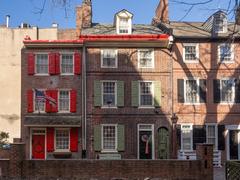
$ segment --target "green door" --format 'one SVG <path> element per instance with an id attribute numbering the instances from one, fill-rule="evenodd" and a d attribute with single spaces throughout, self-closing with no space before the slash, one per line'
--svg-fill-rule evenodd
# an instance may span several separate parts
<path id="1" fill-rule="evenodd" d="M 161 159 L 168 159 L 169 157 L 169 133 L 167 129 L 162 127 L 163 128 L 159 128 L 158 131 L 158 158 Z"/>

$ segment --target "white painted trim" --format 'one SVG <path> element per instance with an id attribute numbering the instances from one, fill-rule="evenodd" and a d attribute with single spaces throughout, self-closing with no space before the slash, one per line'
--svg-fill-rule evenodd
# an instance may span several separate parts
<path id="1" fill-rule="evenodd" d="M 183 45 L 183 62 L 187 63 L 185 64 L 190 63 L 188 64 L 193 63 L 199 63 L 199 56 L 200 58 L 199 51 L 200 51 L 199 48 L 199 43 L 183 43 L 182 47 Z M 185 46 L 195 46 L 196 50 L 196 60 L 186 60 L 185 58 L 185 54 L 186 50 L 185 52 Z"/>
<path id="2" fill-rule="evenodd" d="M 185 152 L 189 151 L 193 151 L 193 123 L 182 123 L 181 126 L 181 147 L 180 151 L 184 151 Z M 182 130 L 182 126 L 183 126 L 186 125 L 190 126 L 190 131 L 191 135 L 190 133 L 191 138 L 191 142 L 189 143 L 191 143 L 190 147 L 192 148 L 189 150 L 184 150 L 183 147 L 183 139 Z"/>
<path id="3" fill-rule="evenodd" d="M 221 79 L 220 80 L 220 104 L 223 105 L 228 105 L 235 104 L 235 78 L 223 78 Z M 229 80 L 233 81 L 232 92 L 233 92 L 232 95 L 232 100 L 234 101 L 228 102 L 222 101 L 222 81 L 225 80 Z"/>
<path id="4" fill-rule="evenodd" d="M 124 11 L 126 12 L 123 11 L 119 12 L 116 16 L 116 30 L 117 34 L 132 34 L 132 14 L 128 13 L 130 12 Z M 120 19 L 128 19 L 128 33 L 120 33 Z M 123 16 L 123 12 L 124 14 L 127 16 Z"/>
<path id="5" fill-rule="evenodd" d="M 188 78 L 189 77 L 185 78 L 184 79 L 184 105 L 198 105 L 202 104 L 200 102 L 200 78 L 196 77 L 190 78 L 192 77 Z M 186 102 L 186 91 L 187 93 L 186 88 L 186 81 L 188 80 L 195 80 L 197 83 L 197 88 L 198 86 L 197 91 L 197 102 L 192 103 L 190 102 Z"/>
<path id="6" fill-rule="evenodd" d="M 155 95 L 154 91 L 155 87 L 154 81 L 153 81 L 142 80 L 138 81 L 138 90 L 139 98 L 138 96 L 139 100 L 138 98 L 139 106 L 138 108 L 154 108 L 154 96 L 155 98 L 154 94 Z M 140 83 L 143 83 L 141 82 L 148 83 L 152 83 L 151 88 L 152 101 L 152 105 L 141 105 L 141 88 Z"/>
<path id="7" fill-rule="evenodd" d="M 66 52 L 62 51 L 61 53 L 60 51 L 60 75 L 68 76 L 69 75 L 74 75 L 74 69 L 75 63 L 74 65 L 75 59 L 74 52 Z M 65 55 L 72 55 L 72 65 L 73 63 L 72 73 L 62 73 L 62 57 L 63 53 Z"/>
<path id="8" fill-rule="evenodd" d="M 140 124 L 137 124 L 137 158 L 140 159 L 140 155 L 139 153 L 140 147 L 139 149 L 140 144 L 139 139 L 139 132 L 142 131 L 151 131 L 152 133 L 152 159 L 155 159 L 155 141 L 154 141 L 155 139 L 154 124 L 144 124 L 140 123 Z M 151 125 L 151 129 L 140 129 L 140 126 L 143 125 Z"/>
<path id="9" fill-rule="evenodd" d="M 30 144 L 29 142 L 30 146 L 30 150 L 29 153 L 30 151 L 29 155 L 30 155 L 29 159 L 32 160 L 32 138 L 33 132 L 32 134 L 33 130 L 43 130 L 46 132 L 44 134 L 41 134 L 45 136 L 45 158 L 44 158 L 46 161 L 47 153 L 47 137 L 46 133 L 47 133 L 46 130 L 47 132 L 46 128 L 30 128 Z"/>
<path id="10" fill-rule="evenodd" d="M 117 80 L 103 80 L 99 81 L 101 82 L 101 107 L 104 108 L 117 108 Z M 114 82 L 115 84 L 114 90 L 115 96 L 115 104 L 113 106 L 103 105 L 103 82 Z"/>
<path id="11" fill-rule="evenodd" d="M 71 144 L 70 140 L 71 142 L 70 135 L 70 128 L 54 128 L 54 152 L 70 152 L 70 142 Z M 69 136 L 68 149 L 56 149 L 56 131 L 58 130 L 67 130 L 69 135 L 67 136 Z"/>
<path id="12" fill-rule="evenodd" d="M 217 45 L 217 50 L 218 54 L 217 59 L 218 57 L 218 63 L 227 64 L 231 64 L 235 63 L 234 56 L 234 44 L 232 43 L 221 43 Z M 231 46 L 231 60 L 227 61 L 223 60 L 222 62 L 221 59 L 220 47 L 226 45 L 227 44 Z"/>
<path id="13" fill-rule="evenodd" d="M 116 68 L 114 69 L 118 68 L 118 50 L 116 49 L 102 49 L 100 50 L 101 56 L 101 68 L 107 68 L 111 69 L 112 68 Z M 111 50 L 115 51 L 115 66 L 114 67 L 112 66 L 113 67 L 105 66 L 103 64 L 103 55 L 105 50 Z"/>
<path id="14" fill-rule="evenodd" d="M 70 93 L 71 89 L 58 89 L 58 113 L 70 113 L 70 107 L 71 101 L 71 91 Z M 69 110 L 67 111 L 60 111 L 60 91 L 68 91 L 69 95 L 69 109 L 68 107 Z"/>
<path id="15" fill-rule="evenodd" d="M 217 123 L 205 123 L 206 127 L 206 142 L 209 143 L 208 140 L 208 126 L 215 126 L 215 150 L 218 150 L 218 127 Z"/>
<path id="16" fill-rule="evenodd" d="M 37 52 L 39 53 L 35 53 L 34 62 L 34 75 L 37 76 L 49 76 L 50 75 L 49 72 L 49 53 L 43 52 Z M 36 64 L 37 60 L 37 55 L 47 55 L 48 59 L 47 57 L 48 72 L 49 73 L 38 73 L 36 72 L 37 68 L 37 62 Z"/>
<path id="17" fill-rule="evenodd" d="M 32 89 L 33 93 L 33 111 L 34 109 L 33 113 L 35 114 L 40 113 L 44 113 L 45 115 L 46 111 L 46 101 L 45 99 L 44 106 L 44 111 L 37 111 L 35 110 L 36 104 L 36 99 L 35 101 L 36 97 L 36 94 L 35 89 Z M 45 92 L 43 93 L 46 94 L 46 90 L 48 89 L 37 89 L 36 87 L 37 90 Z"/>
<path id="18" fill-rule="evenodd" d="M 137 50 L 138 60 L 138 69 L 146 69 L 155 68 L 155 52 L 154 48 L 149 48 L 147 49 L 139 49 Z M 142 51 L 151 51 L 151 55 L 152 61 L 151 62 L 151 66 L 147 67 L 142 66 L 144 67 L 142 67 L 140 64 L 140 52 Z"/>
<path id="19" fill-rule="evenodd" d="M 101 124 L 101 152 L 105 153 L 109 152 L 107 153 L 112 152 L 118 152 L 118 125 L 116 124 Z M 113 126 L 111 127 L 115 127 L 115 149 L 104 149 L 103 146 L 103 136 L 104 138 L 103 133 L 103 129 L 104 125 L 106 127 Z"/>

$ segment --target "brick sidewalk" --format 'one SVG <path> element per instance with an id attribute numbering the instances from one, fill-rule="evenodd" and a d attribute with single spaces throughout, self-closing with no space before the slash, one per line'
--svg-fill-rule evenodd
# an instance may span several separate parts
<path id="1" fill-rule="evenodd" d="M 222 168 L 214 168 L 214 180 L 225 180 L 225 167 L 220 167 Z"/>

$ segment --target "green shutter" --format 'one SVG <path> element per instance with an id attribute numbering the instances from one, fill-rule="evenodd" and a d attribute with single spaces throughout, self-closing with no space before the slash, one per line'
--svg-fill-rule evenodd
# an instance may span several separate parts
<path id="1" fill-rule="evenodd" d="M 94 83 L 94 106 L 101 106 L 102 105 L 101 100 L 101 82 L 99 80 L 95 80 Z"/>
<path id="2" fill-rule="evenodd" d="M 117 81 L 117 106 L 119 107 L 123 107 L 124 105 L 124 81 Z"/>
<path id="3" fill-rule="evenodd" d="M 99 125 L 95 126 L 94 127 L 94 150 L 97 151 L 101 151 L 101 126 Z"/>
<path id="4" fill-rule="evenodd" d="M 118 145 L 117 150 L 120 151 L 124 151 L 125 149 L 125 136 L 124 129 L 124 125 L 118 125 L 117 128 L 117 134 L 118 132 L 117 136 L 118 140 Z"/>
<path id="5" fill-rule="evenodd" d="M 132 100 L 132 106 L 134 107 L 138 107 L 139 105 L 139 82 L 137 81 L 132 81 L 132 86 L 131 84 L 132 88 L 132 92 L 131 96 Z"/>
<path id="6" fill-rule="evenodd" d="M 161 88 L 161 82 L 157 81 L 158 82 L 154 82 L 154 106 L 156 107 L 160 107 L 161 105 L 161 95 L 162 97 Z"/>

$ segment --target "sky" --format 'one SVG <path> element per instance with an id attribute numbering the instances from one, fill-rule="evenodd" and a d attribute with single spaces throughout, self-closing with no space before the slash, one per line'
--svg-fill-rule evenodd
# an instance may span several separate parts
<path id="1" fill-rule="evenodd" d="M 5 24 L 5 16 L 10 14 L 10 27 L 17 27 L 23 22 L 27 23 L 33 26 L 37 26 L 41 28 L 50 27 L 53 22 L 58 23 L 60 28 L 75 28 L 75 7 L 81 4 L 82 0 L 67 0 L 69 2 L 65 10 L 58 2 L 62 0 L 49 0 L 48 0 L 42 13 L 40 13 L 41 8 L 42 10 L 44 0 L 0 0 L 0 24 Z M 155 10 L 160 0 L 92 0 L 93 6 L 93 22 L 106 23 L 113 23 L 114 14 L 122 9 L 126 9 L 134 14 L 133 23 L 140 24 L 150 24 L 151 20 L 155 13 Z M 208 0 L 169 0 L 169 6 L 170 20 L 175 21 L 205 21 L 208 17 L 219 9 L 228 9 L 229 1 L 232 1 L 230 9 L 234 8 L 233 7 L 234 0 L 212 0 L 211 2 L 205 5 L 197 5 L 193 7 L 189 14 L 185 17 L 186 13 L 191 6 L 177 3 L 174 1 L 181 1 L 189 3 L 199 2 L 203 2 Z M 229 16 L 229 20 L 233 20 L 233 14 L 230 10 Z M 56 3 L 51 3 L 53 1 Z"/>

